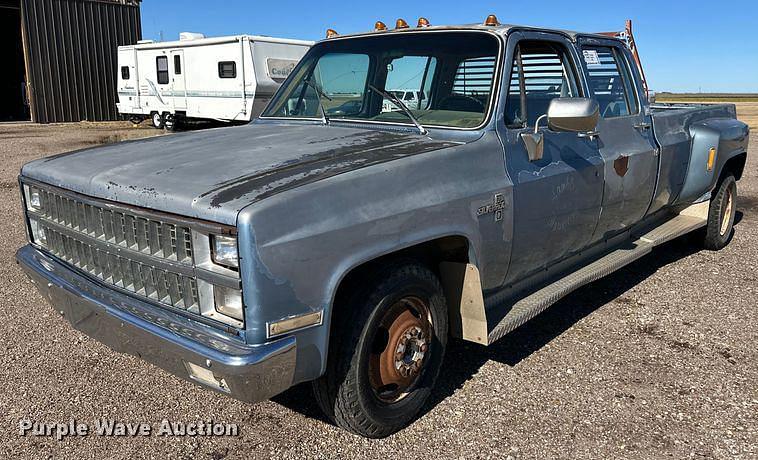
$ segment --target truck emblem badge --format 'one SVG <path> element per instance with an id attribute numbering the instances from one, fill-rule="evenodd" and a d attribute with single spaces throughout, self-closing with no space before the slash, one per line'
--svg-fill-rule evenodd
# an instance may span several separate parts
<path id="1" fill-rule="evenodd" d="M 495 222 L 503 221 L 503 212 L 505 208 L 505 200 L 503 194 L 498 193 L 494 195 L 492 202 L 478 208 L 477 212 L 477 216 L 480 217 L 484 215 L 494 213 L 495 217 Z"/>

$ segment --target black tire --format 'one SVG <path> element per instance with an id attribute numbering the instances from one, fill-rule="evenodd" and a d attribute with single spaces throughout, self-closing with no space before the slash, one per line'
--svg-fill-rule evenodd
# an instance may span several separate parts
<path id="1" fill-rule="evenodd" d="M 333 322 L 326 374 L 312 383 L 315 397 L 325 414 L 339 426 L 353 433 L 370 438 L 384 438 L 408 426 L 419 413 L 429 396 L 440 371 L 447 344 L 448 328 L 447 307 L 441 285 L 436 275 L 425 266 L 414 263 L 403 263 L 385 267 L 363 283 L 346 298 L 347 305 L 339 305 L 341 314 Z M 428 307 L 429 328 L 428 347 L 416 347 L 425 353 L 417 365 L 413 384 L 404 389 L 397 400 L 383 399 L 387 392 L 381 394 L 369 373 L 375 376 L 376 360 L 384 341 L 395 343 L 389 333 L 381 328 L 384 320 L 408 298 L 424 301 Z M 392 346 L 387 344 L 384 350 L 392 350 Z M 405 339 L 409 335 L 398 334 Z"/>
<path id="2" fill-rule="evenodd" d="M 151 126 L 152 126 L 157 129 L 163 129 L 165 121 L 163 116 L 160 113 L 156 112 L 152 112 L 150 118 L 151 116 Z"/>
<path id="3" fill-rule="evenodd" d="M 703 246 L 707 249 L 716 251 L 724 248 L 729 242 L 733 233 L 733 228 L 737 206 L 737 186 L 735 178 L 732 174 L 726 174 L 720 181 L 712 197 L 708 217 L 707 225 L 704 233 Z"/>
<path id="4" fill-rule="evenodd" d="M 175 115 L 168 113 L 166 113 L 163 118 L 164 118 L 164 126 L 167 131 L 174 132 L 178 130 L 180 125 L 179 118 Z"/>

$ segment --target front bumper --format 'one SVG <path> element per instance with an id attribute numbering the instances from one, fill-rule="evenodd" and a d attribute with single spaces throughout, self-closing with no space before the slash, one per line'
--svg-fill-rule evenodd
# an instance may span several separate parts
<path id="1" fill-rule="evenodd" d="M 16 259 L 38 289 L 63 316 L 77 329 L 117 351 L 134 355 L 179 377 L 200 384 L 204 384 L 189 374 L 188 363 L 207 369 L 225 383 L 219 387 L 204 385 L 210 388 L 246 402 L 262 401 L 282 392 L 292 385 L 296 361 L 296 338 L 290 337 L 260 345 L 247 345 L 218 330 L 112 290 L 68 267 L 31 246 L 25 246 L 17 252 Z"/>

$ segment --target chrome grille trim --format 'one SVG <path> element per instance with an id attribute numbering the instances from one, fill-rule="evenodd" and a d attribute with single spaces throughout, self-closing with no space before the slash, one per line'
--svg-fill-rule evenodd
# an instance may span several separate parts
<path id="1" fill-rule="evenodd" d="M 38 248 L 83 274 L 121 291 L 213 326 L 224 328 L 226 332 L 236 334 L 239 329 L 244 329 L 244 322 L 216 313 L 213 292 L 214 285 L 240 290 L 242 285 L 239 273 L 219 273 L 197 262 L 198 256 L 195 252 L 209 250 L 201 244 L 209 239 L 209 235 L 236 235 L 236 228 L 230 226 L 91 197 L 26 178 L 20 178 L 28 221 L 38 225 L 46 236 L 44 242 L 31 242 Z M 30 207 L 28 190 L 39 191 L 40 206 Z"/>
<path id="2" fill-rule="evenodd" d="M 190 227 L 134 215 L 130 213 L 90 204 L 40 187 L 41 209 L 38 213 L 40 218 L 63 226 L 106 243 L 116 244 L 122 247 L 149 255 L 192 266 L 192 256 L 191 231 Z"/>
<path id="3" fill-rule="evenodd" d="M 166 270 L 139 262 L 108 251 L 108 246 L 98 247 L 85 240 L 60 231 L 54 226 L 42 221 L 40 225 L 44 228 L 47 239 L 47 249 L 55 256 L 79 269 L 84 271 L 109 284 L 154 301 L 192 313 L 200 314 L 197 281 L 191 276 Z"/>

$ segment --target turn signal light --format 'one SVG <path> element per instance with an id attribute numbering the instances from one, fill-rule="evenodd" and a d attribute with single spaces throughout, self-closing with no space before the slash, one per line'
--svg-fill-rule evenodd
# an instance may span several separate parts
<path id="1" fill-rule="evenodd" d="M 338 36 L 339 34 L 333 29 L 327 29 L 326 34 L 326 38 L 333 38 Z"/>
<path id="2" fill-rule="evenodd" d="M 428 19 L 423 17 L 420 17 L 418 20 L 417 27 L 422 28 L 431 26 L 431 25 Z"/>
<path id="3" fill-rule="evenodd" d="M 709 151 L 709 155 L 707 165 L 707 171 L 712 171 L 714 166 L 716 154 L 717 152 L 716 148 L 711 148 Z"/>
<path id="4" fill-rule="evenodd" d="M 387 28 L 386 24 L 381 21 L 377 21 L 375 24 L 375 31 L 386 31 L 387 29 Z"/>
<path id="5" fill-rule="evenodd" d="M 500 24 L 496 15 L 492 14 L 485 19 L 484 25 L 489 26 L 496 26 L 500 25 Z"/>
<path id="6" fill-rule="evenodd" d="M 396 29 L 404 29 L 409 28 L 409 26 L 407 22 L 404 19 L 400 18 L 396 20 Z"/>

